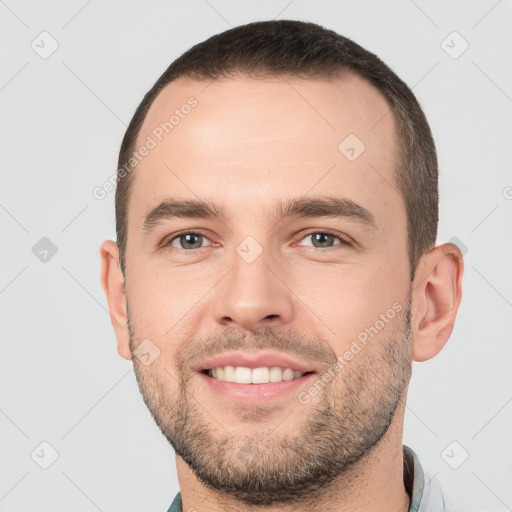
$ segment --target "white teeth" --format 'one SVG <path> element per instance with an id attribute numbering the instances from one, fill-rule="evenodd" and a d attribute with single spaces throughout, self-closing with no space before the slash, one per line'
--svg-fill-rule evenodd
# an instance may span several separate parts
<path id="1" fill-rule="evenodd" d="M 279 367 L 271 367 L 269 373 L 269 378 L 270 382 L 281 382 L 283 379 L 283 370 Z"/>
<path id="2" fill-rule="evenodd" d="M 262 368 L 256 368 L 252 370 L 251 375 L 251 381 L 253 384 L 264 383 L 268 383 L 269 381 L 270 372 L 269 368 L 265 367 L 260 367 Z"/>
<path id="3" fill-rule="evenodd" d="M 233 382 L 235 381 L 235 367 L 233 366 L 229 366 L 229 365 L 224 367 L 224 373 L 223 377 L 226 381 Z"/>
<path id="4" fill-rule="evenodd" d="M 228 365 L 224 367 L 219 367 L 209 370 L 209 375 L 219 380 L 229 382 L 233 382 L 245 384 L 262 384 L 272 382 L 278 382 L 292 380 L 300 377 L 304 374 L 299 371 L 295 371 L 289 368 L 273 367 L 261 367 L 252 369 L 247 367 L 237 367 Z"/>
<path id="5" fill-rule="evenodd" d="M 252 382 L 251 377 L 251 369 L 246 367 L 236 367 L 235 372 L 235 382 L 238 383 L 249 384 Z"/>

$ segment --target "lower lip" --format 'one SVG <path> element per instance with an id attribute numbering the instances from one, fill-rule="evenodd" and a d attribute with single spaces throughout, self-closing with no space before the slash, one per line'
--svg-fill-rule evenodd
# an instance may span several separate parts
<path id="1" fill-rule="evenodd" d="M 283 381 L 275 383 L 257 384 L 243 384 L 223 381 L 209 376 L 200 372 L 199 376 L 211 390 L 218 394 L 240 403 L 256 402 L 260 402 L 273 399 L 294 393 L 296 393 L 303 387 L 310 384 L 316 374 L 312 373 L 304 375 L 302 377 L 287 381 Z"/>

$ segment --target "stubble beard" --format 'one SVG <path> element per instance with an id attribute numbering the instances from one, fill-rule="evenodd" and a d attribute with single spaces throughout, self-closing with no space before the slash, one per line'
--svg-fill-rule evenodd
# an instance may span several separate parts
<path id="1" fill-rule="evenodd" d="M 191 386 L 191 370 L 186 370 L 183 360 L 176 364 L 175 371 L 167 370 L 161 364 L 145 367 L 136 357 L 132 357 L 139 388 L 149 410 L 164 436 L 203 484 L 216 493 L 226 494 L 248 506 L 267 506 L 281 504 L 302 503 L 311 508 L 323 491 L 340 479 L 350 481 L 351 471 L 365 460 L 378 445 L 388 430 L 410 380 L 412 366 L 411 297 L 409 292 L 406 307 L 395 318 L 388 334 L 382 332 L 365 346 L 321 391 L 319 400 L 308 405 L 297 402 L 287 410 L 274 411 L 271 407 L 233 408 L 243 422 L 237 429 L 232 425 L 224 425 L 215 418 L 213 405 L 198 403 Z M 266 341 L 258 346 L 277 349 L 284 334 L 266 328 L 262 331 Z M 128 321 L 132 356 L 137 336 L 132 327 L 128 310 Z M 293 432 L 282 427 L 289 416 L 295 416 Z M 230 348 L 240 347 L 239 338 Z M 229 341 L 224 340 L 225 347 L 230 347 Z"/>

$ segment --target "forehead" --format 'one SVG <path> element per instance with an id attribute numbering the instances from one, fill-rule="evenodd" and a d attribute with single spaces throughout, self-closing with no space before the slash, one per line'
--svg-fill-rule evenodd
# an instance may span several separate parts
<path id="1" fill-rule="evenodd" d="M 352 200 L 374 204 L 374 210 L 398 201 L 394 177 L 396 140 L 394 120 L 387 102 L 380 92 L 363 78 L 352 73 L 330 80 L 310 80 L 288 77 L 255 79 L 244 76 L 205 81 L 180 78 L 165 87 L 152 104 L 140 130 L 136 147 L 152 147 L 135 167 L 129 218 L 131 222 L 141 223 L 146 212 L 166 196 L 189 198 L 217 198 L 229 207 L 238 208 L 252 204 L 272 203 L 273 199 L 303 195 L 312 192 L 347 196 Z"/>

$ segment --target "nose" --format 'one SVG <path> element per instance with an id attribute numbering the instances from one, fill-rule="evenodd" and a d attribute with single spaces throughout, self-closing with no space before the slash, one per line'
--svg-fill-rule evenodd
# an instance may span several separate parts
<path id="1" fill-rule="evenodd" d="M 215 289 L 214 302 L 214 313 L 217 324 L 227 327 L 238 327 L 248 331 L 253 331 L 263 326 L 284 326 L 291 323 L 294 313 L 294 294 L 286 284 L 286 277 L 280 265 L 267 254 L 268 251 L 263 250 L 262 254 L 254 261 L 250 262 L 246 261 L 236 252 L 233 257 L 232 269 Z"/>

